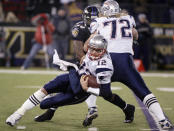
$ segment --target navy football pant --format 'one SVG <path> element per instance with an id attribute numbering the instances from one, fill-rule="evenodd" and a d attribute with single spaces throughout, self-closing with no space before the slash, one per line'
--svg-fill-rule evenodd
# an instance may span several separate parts
<path id="1" fill-rule="evenodd" d="M 54 96 L 46 99 L 41 102 L 40 104 L 40 108 L 45 109 L 53 107 L 57 107 L 67 105 L 75 104 L 80 103 L 84 101 L 88 98 L 89 94 L 85 92 L 82 92 L 81 95 L 78 96 L 74 95 L 71 87 L 70 84 L 69 73 L 57 76 L 54 80 L 53 80 L 46 84 L 45 84 L 43 88 L 49 93 L 47 94 L 55 93 L 59 93 Z M 78 82 L 80 82 L 79 79 Z"/>
<path id="2" fill-rule="evenodd" d="M 136 69 L 133 60 L 133 56 L 131 54 L 127 53 L 110 53 L 114 68 L 114 73 L 112 77 L 112 82 L 116 82 L 117 81 L 122 83 L 129 87 L 135 94 L 138 97 L 143 101 L 144 97 L 152 92 L 148 89 L 144 81 L 139 73 Z"/>

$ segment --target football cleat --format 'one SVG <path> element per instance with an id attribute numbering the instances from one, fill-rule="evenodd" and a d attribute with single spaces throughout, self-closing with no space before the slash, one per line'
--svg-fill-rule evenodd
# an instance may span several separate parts
<path id="1" fill-rule="evenodd" d="M 49 120 L 51 120 L 54 115 L 55 111 L 56 110 L 48 109 L 46 112 L 41 115 L 35 117 L 34 120 L 37 122 L 43 122 Z"/>
<path id="2" fill-rule="evenodd" d="M 97 107 L 92 107 L 88 109 L 88 114 L 86 116 L 85 120 L 83 122 L 83 126 L 86 127 L 91 125 L 94 118 L 95 120 L 98 116 Z"/>
<path id="3" fill-rule="evenodd" d="M 13 113 L 13 114 L 9 116 L 6 120 L 6 124 L 11 125 L 9 126 L 13 126 L 17 124 L 18 122 L 22 117 L 22 115 L 16 112 Z"/>
<path id="4" fill-rule="evenodd" d="M 124 123 L 132 123 L 134 119 L 135 106 L 133 105 L 127 104 L 126 110 L 125 108 L 123 111 L 125 114 L 125 118 Z"/>
<path id="5" fill-rule="evenodd" d="M 167 130 L 173 128 L 172 124 L 166 119 L 159 121 L 159 123 L 160 125 L 163 130 Z"/>

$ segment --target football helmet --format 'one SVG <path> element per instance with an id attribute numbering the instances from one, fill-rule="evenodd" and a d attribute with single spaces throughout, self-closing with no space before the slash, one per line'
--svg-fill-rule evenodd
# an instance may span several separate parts
<path id="1" fill-rule="evenodd" d="M 103 4 L 101 8 L 101 14 L 104 16 L 109 17 L 117 14 L 121 12 L 120 11 L 119 5 L 116 1 L 112 0 L 106 0 Z"/>
<path id="2" fill-rule="evenodd" d="M 94 35 L 94 36 L 90 41 L 88 45 L 88 57 L 92 60 L 96 60 L 101 58 L 106 52 L 108 43 L 105 38 L 101 35 L 97 34 L 98 35 Z"/>
<path id="3" fill-rule="evenodd" d="M 91 21 L 99 16 L 99 9 L 95 6 L 87 6 L 84 10 L 82 16 L 83 20 L 85 24 L 85 25 L 90 26 Z"/>

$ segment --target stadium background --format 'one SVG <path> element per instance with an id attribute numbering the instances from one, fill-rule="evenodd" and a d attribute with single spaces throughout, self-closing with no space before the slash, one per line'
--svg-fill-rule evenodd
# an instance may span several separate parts
<path id="1" fill-rule="evenodd" d="M 73 26 L 73 24 L 81 20 L 81 14 L 85 6 L 97 3 L 104 2 L 100 0 L 91 1 L 93 0 L 75 0 L 77 1 L 71 0 L 64 0 L 60 1 L 54 0 L 49 1 L 43 0 L 2 0 L 1 2 L 2 12 L 4 17 L 0 23 L 0 28 L 4 28 L 5 34 L 5 38 L 6 48 L 10 53 L 10 66 L 21 66 L 24 60 L 28 54 L 32 46 L 31 41 L 33 38 L 35 30 L 35 26 L 31 25 L 30 19 L 34 16 L 39 13 L 49 13 L 51 17 L 60 7 L 65 6 L 68 8 L 68 14 Z M 118 0 L 122 9 L 126 9 L 135 19 L 137 22 L 137 16 L 141 13 L 145 13 L 150 24 L 153 30 L 153 38 L 149 41 L 150 47 L 150 70 L 165 69 L 174 69 L 174 8 L 174 2 L 171 0 Z M 44 66 L 44 62 L 42 61 L 44 58 L 43 52 L 40 52 L 35 58 L 34 62 L 34 66 Z M 66 60 L 73 60 L 74 57 L 73 52 L 71 39 L 69 39 L 69 45 L 68 52 L 66 55 Z M 9 12 L 14 13 L 18 20 L 17 22 L 9 21 L 8 22 L 6 18 Z M 5 66 L 5 60 L 4 55 L 0 55 L 0 66 Z"/>

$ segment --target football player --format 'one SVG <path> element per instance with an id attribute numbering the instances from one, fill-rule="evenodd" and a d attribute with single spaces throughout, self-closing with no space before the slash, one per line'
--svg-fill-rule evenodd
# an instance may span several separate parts
<path id="1" fill-rule="evenodd" d="M 86 45 L 88 45 L 88 43 L 93 34 L 98 34 L 96 33 L 103 35 L 108 42 L 108 47 L 107 49 L 110 54 L 113 64 L 114 68 L 114 72 L 112 77 L 112 81 L 118 81 L 126 85 L 134 92 L 137 97 L 141 99 L 141 100 L 149 110 L 151 112 L 156 116 L 159 122 L 159 123 L 163 129 L 168 129 L 172 127 L 171 123 L 167 120 L 157 100 L 157 99 L 148 88 L 145 83 L 138 71 L 136 69 L 133 60 L 133 51 L 132 47 L 133 39 L 138 39 L 138 34 L 135 28 L 136 25 L 134 19 L 129 15 L 121 15 L 119 5 L 116 1 L 112 0 L 108 0 L 103 3 L 103 4 L 101 8 L 101 12 L 103 17 L 97 18 L 90 25 L 92 34 L 85 44 Z"/>
<path id="2" fill-rule="evenodd" d="M 87 6 L 84 10 L 82 16 L 82 18 L 83 20 L 75 24 L 72 29 L 71 34 L 73 42 L 73 46 L 75 54 L 75 57 L 78 65 L 80 64 L 80 60 L 81 62 L 83 55 L 84 57 L 86 53 L 84 50 L 84 45 L 85 41 L 89 38 L 90 34 L 90 30 L 89 29 L 91 21 L 99 16 L 99 11 L 97 7 L 95 6 Z M 88 99 L 86 101 L 88 108 L 88 112 L 86 116 L 84 121 L 83 122 L 83 126 L 88 126 L 92 124 L 93 119 L 94 119 L 98 116 L 96 103 L 96 99 L 97 99 L 95 95 L 90 95 Z M 39 116 L 35 117 L 35 119 L 34 120 L 38 122 L 42 122 L 46 120 L 51 120 L 54 115 L 56 108 L 51 108 L 46 111 L 46 112 Z"/>
<path id="3" fill-rule="evenodd" d="M 88 47 L 88 51 L 83 60 L 81 65 L 78 70 L 72 69 L 70 69 L 69 73 L 66 73 L 56 77 L 55 79 L 44 85 L 44 86 L 29 97 L 20 108 L 7 118 L 6 123 L 11 126 L 14 126 L 22 117 L 27 111 L 33 108 L 37 105 L 40 104 L 40 108 L 42 109 L 46 109 L 54 107 L 60 107 L 62 106 L 76 104 L 82 102 L 88 98 L 90 94 L 91 93 L 95 94 L 93 95 L 101 96 L 106 100 L 119 107 L 120 107 L 125 114 L 126 118 L 124 119 L 127 121 L 133 121 L 134 115 L 134 106 L 132 106 L 128 104 L 117 95 L 111 92 L 110 84 L 111 80 L 111 77 L 114 71 L 113 72 L 113 67 L 111 59 L 109 55 L 106 50 L 107 48 L 107 42 L 104 38 L 104 37 L 100 35 L 95 35 L 90 41 L 90 43 Z M 85 75 L 91 75 L 95 76 L 100 87 L 100 88 L 96 89 L 91 87 L 87 88 L 88 80 L 88 76 L 85 80 Z M 53 93 L 57 93 L 56 95 L 48 98 L 44 99 L 48 94 L 52 94 Z M 63 65 L 66 66 L 64 61 L 60 60 L 62 61 L 58 61 L 59 65 Z M 57 54 L 53 55 L 57 58 L 55 55 Z"/>

